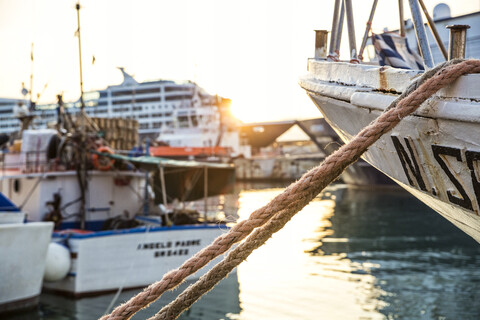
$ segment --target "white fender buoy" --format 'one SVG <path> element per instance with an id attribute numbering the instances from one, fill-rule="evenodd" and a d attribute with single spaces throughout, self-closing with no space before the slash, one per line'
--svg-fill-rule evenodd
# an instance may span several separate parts
<path id="1" fill-rule="evenodd" d="M 57 243 L 49 243 L 47 254 L 44 276 L 44 281 L 57 281 L 63 279 L 69 273 L 71 263 L 70 252 L 66 247 Z"/>

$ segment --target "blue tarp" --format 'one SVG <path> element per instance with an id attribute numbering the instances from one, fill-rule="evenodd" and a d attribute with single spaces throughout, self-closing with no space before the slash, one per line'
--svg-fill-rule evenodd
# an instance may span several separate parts
<path id="1" fill-rule="evenodd" d="M 7 198 L 4 194 L 0 192 L 0 211 L 16 212 L 20 212 L 20 209 Z"/>

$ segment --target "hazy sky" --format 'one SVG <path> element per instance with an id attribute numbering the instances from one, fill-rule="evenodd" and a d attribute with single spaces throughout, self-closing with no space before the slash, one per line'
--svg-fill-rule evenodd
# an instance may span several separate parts
<path id="1" fill-rule="evenodd" d="M 83 0 L 81 14 L 85 90 L 101 89 L 122 82 L 121 73 L 115 68 L 122 66 L 139 81 L 158 79 L 193 80 L 213 94 L 217 94 L 233 99 L 233 107 L 243 121 L 258 121 L 318 117 L 319 113 L 297 84 L 298 77 L 306 72 L 307 58 L 313 56 L 314 29 L 330 29 L 334 0 L 177 0 L 173 1 L 153 0 Z M 34 42 L 33 91 L 35 96 L 46 86 L 39 103 L 54 103 L 56 94 L 63 92 L 65 101 L 77 100 L 79 93 L 78 40 L 73 36 L 77 27 L 75 0 L 0 0 L 0 97 L 21 98 L 21 82 L 29 86 L 31 70 L 30 47 Z M 385 26 L 394 29 L 399 27 L 396 0 L 380 0 L 372 28 L 380 32 Z M 480 10 L 480 2 L 471 0 L 441 1 L 425 0 L 430 13 L 439 2 L 449 3 L 453 16 Z M 358 44 L 363 33 L 373 0 L 354 0 L 355 22 Z M 408 1 L 404 0 L 406 18 L 409 17 Z M 348 45 L 345 37 L 342 44 Z"/>

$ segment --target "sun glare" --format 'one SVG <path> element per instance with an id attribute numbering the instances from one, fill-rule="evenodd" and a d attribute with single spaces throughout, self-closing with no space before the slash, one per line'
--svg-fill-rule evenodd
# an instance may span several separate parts
<path id="1" fill-rule="evenodd" d="M 233 116 L 241 121 L 245 123 L 252 122 L 254 122 L 256 117 L 255 113 L 243 104 L 238 102 L 236 102 L 233 99 L 230 105 L 230 110 Z"/>

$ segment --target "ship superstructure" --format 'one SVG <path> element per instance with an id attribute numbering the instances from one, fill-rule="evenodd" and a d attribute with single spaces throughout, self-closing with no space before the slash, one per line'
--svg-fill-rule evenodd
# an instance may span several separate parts
<path id="1" fill-rule="evenodd" d="M 228 109 L 229 100 L 218 96 L 209 94 L 195 83 L 190 81 L 180 82 L 168 80 L 161 80 L 138 82 L 122 68 L 119 68 L 125 78 L 121 84 L 110 86 L 103 90 L 88 92 L 84 93 L 85 110 L 88 116 L 96 117 L 134 119 L 138 121 L 140 138 L 150 137 L 171 146 L 178 147 L 210 147 L 226 145 L 235 147 L 238 143 L 238 134 L 231 134 L 232 130 L 231 125 L 224 125 L 230 121 L 221 115 Z M 20 130 L 20 122 L 16 119 L 18 106 L 29 105 L 24 100 L 12 99 L 0 99 L 0 132 L 11 133 Z M 36 116 L 33 122 L 34 127 L 43 128 L 56 121 L 57 113 L 57 103 L 47 105 L 37 105 L 30 113 Z M 77 102 L 65 103 L 65 111 L 71 114 L 79 113 L 81 103 Z"/>

